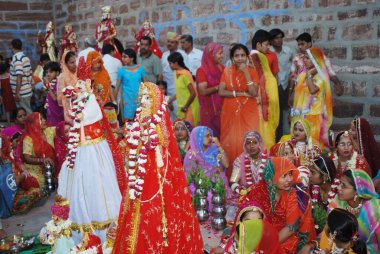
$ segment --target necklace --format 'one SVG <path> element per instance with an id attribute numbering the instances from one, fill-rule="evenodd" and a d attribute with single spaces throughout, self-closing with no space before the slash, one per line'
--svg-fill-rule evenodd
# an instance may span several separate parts
<path id="1" fill-rule="evenodd" d="M 347 203 L 347 205 L 346 210 L 352 214 L 356 216 L 359 214 L 362 207 L 362 200 L 356 208 L 352 207 Z"/>
<path id="2" fill-rule="evenodd" d="M 232 81 L 232 73 L 233 71 L 231 67 L 229 74 L 230 78 L 230 82 L 232 89 L 235 95 L 236 93 L 236 91 L 240 92 L 242 91 L 241 88 L 240 82 L 237 76 L 237 73 L 235 79 L 238 86 L 238 90 L 236 90 L 235 91 L 235 87 Z M 242 102 L 240 102 L 237 97 L 234 97 L 238 106 L 235 112 L 236 113 L 238 113 L 245 105 L 248 101 L 249 99 L 247 96 L 246 99 Z"/>

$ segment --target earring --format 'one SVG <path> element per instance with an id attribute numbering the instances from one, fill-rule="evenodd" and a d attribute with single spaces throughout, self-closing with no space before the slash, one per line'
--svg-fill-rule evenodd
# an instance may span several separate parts
<path id="1" fill-rule="evenodd" d="M 355 195 L 354 200 L 355 204 L 356 203 L 358 196 L 359 195 Z"/>
<path id="2" fill-rule="evenodd" d="M 337 231 L 334 231 L 334 234 L 332 234 L 330 233 L 328 240 L 328 244 L 331 245 L 332 245 L 334 241 L 337 234 Z"/>

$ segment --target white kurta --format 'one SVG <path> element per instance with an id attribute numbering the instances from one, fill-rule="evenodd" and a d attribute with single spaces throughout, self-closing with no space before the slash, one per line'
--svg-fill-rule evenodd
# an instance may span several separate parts
<path id="1" fill-rule="evenodd" d="M 116 175 L 115 166 L 110 148 L 106 139 L 98 143 L 85 146 L 79 146 L 75 162 L 74 170 L 67 169 L 67 159 L 63 165 L 59 177 L 59 181 L 58 194 L 68 199 L 70 203 L 70 212 L 69 216 L 70 220 L 77 224 L 105 223 L 105 222 L 117 219 L 121 201 L 121 194 L 118 185 Z M 94 95 L 91 95 L 83 111 L 84 118 L 83 123 L 84 126 L 92 124 L 102 119 L 102 113 Z M 106 230 L 94 232 L 105 242 Z M 74 232 L 73 238 L 77 244 L 81 241 L 81 236 Z"/>

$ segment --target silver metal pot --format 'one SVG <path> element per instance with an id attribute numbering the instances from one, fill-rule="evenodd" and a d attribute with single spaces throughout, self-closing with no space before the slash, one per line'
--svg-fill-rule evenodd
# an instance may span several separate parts
<path id="1" fill-rule="evenodd" d="M 212 216 L 216 218 L 217 217 L 224 217 L 226 214 L 226 210 L 224 206 L 225 205 L 216 206 L 215 204 L 212 209 Z"/>
<path id="2" fill-rule="evenodd" d="M 225 197 L 222 196 L 214 192 L 213 191 L 212 204 L 215 205 L 224 205 L 225 201 Z"/>
<path id="3" fill-rule="evenodd" d="M 226 228 L 227 223 L 225 218 L 223 217 L 213 217 L 212 220 L 212 228 L 216 230 L 222 230 Z"/>
<path id="4" fill-rule="evenodd" d="M 208 220 L 209 216 L 209 213 L 207 209 L 197 209 L 196 212 L 199 222 L 203 222 Z"/>

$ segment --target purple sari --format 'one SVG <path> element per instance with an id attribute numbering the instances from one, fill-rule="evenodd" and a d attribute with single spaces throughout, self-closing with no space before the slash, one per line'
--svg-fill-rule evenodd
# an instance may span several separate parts
<path id="1" fill-rule="evenodd" d="M 225 184 L 226 190 L 226 198 L 229 199 L 232 195 L 231 189 L 229 187 L 228 181 L 226 175 L 224 171 L 223 165 L 220 165 L 217 158 L 219 151 L 215 144 L 213 143 L 205 150 L 203 150 L 204 139 L 208 130 L 213 137 L 213 131 L 209 128 L 205 126 L 198 126 L 193 129 L 190 136 L 190 147 L 186 154 L 183 165 L 187 176 L 191 170 L 197 170 L 197 168 L 204 170 L 204 173 L 209 177 L 213 174 L 219 174 L 223 179 Z M 210 190 L 208 194 L 209 205 L 211 205 L 211 200 L 212 196 Z M 194 195 L 195 191 L 195 187 L 190 185 L 190 190 Z M 222 172 L 218 173 L 220 169 Z"/>
<path id="2" fill-rule="evenodd" d="M 49 126 L 56 126 L 62 121 L 64 121 L 64 116 L 63 107 L 59 106 L 58 101 L 59 100 L 54 100 L 50 94 L 51 93 L 48 93 L 46 98 L 47 110 L 47 121 Z M 50 86 L 56 97 L 57 99 L 58 91 L 58 87 L 57 80 L 53 80 L 50 84 Z"/>

